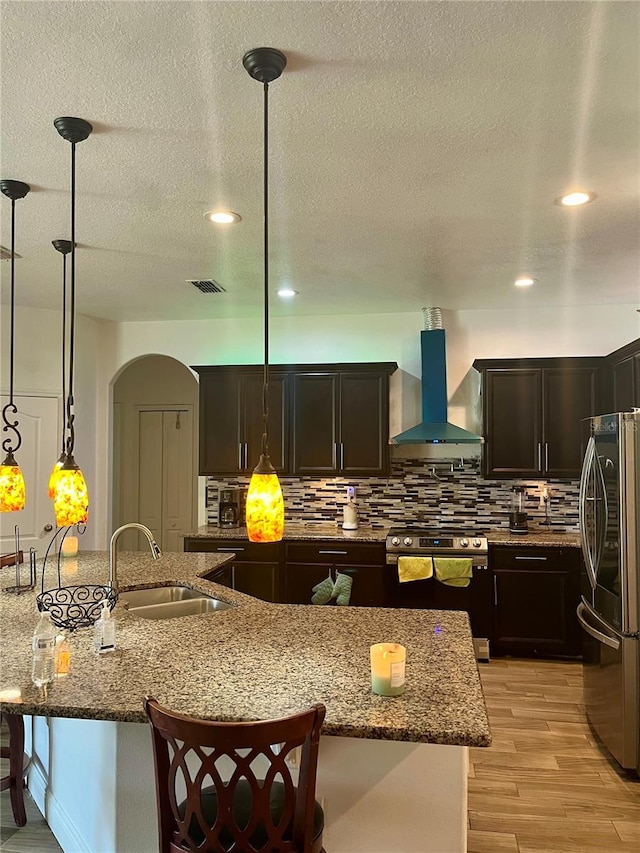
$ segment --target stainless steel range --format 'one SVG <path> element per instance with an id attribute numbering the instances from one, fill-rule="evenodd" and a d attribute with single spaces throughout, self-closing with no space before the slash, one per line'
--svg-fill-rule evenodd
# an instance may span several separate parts
<path id="1" fill-rule="evenodd" d="M 487 539 L 484 535 L 456 530 L 452 531 L 440 529 L 430 529 L 425 526 L 412 526 L 393 527 L 389 530 L 386 541 L 386 564 L 396 564 L 399 555 L 425 556 L 472 557 L 474 566 L 486 566 L 488 549 Z"/>
<path id="2" fill-rule="evenodd" d="M 386 560 L 389 586 L 393 606 L 437 610 L 465 610 L 469 615 L 477 659 L 488 660 L 494 595 L 488 565 L 488 545 L 486 536 L 476 532 L 429 527 L 420 523 L 390 528 L 386 540 Z M 470 558 L 472 562 L 472 577 L 468 587 L 451 586 L 432 578 L 400 583 L 397 570 L 398 560 L 401 556 Z"/>

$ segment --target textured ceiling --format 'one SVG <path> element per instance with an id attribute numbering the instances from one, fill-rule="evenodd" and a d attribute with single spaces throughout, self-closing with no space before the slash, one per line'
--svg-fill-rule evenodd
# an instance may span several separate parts
<path id="1" fill-rule="evenodd" d="M 77 263 L 78 307 L 85 314 L 119 320 L 255 316 L 262 310 L 262 91 L 241 66 L 244 51 L 265 44 L 286 52 L 288 68 L 270 88 L 271 288 L 287 285 L 301 292 L 293 304 L 272 299 L 274 313 L 318 314 L 416 311 L 428 303 L 450 309 L 638 302 L 640 298 L 640 67 L 640 3 L 522 2 L 70 2 L 2 2 L 2 176 L 30 182 L 33 193 L 17 204 L 16 281 L 18 304 L 57 308 L 60 298 L 61 260 L 49 241 L 69 237 L 70 145 L 59 137 L 52 124 L 56 115 L 76 115 L 94 123 L 94 135 L 78 146 Z M 553 204 L 554 198 L 576 184 L 597 192 L 598 199 L 586 208 L 569 210 Z M 231 208 L 242 216 L 241 224 L 225 228 L 207 223 L 202 214 L 213 207 Z M 225 294 L 202 295 L 184 280 L 213 277 L 227 289 Z M 9 245 L 9 201 L 2 197 L 2 244 Z M 539 283 L 526 291 L 512 287 L 517 274 L 530 273 Z M 2 264 L 4 302 L 8 297 L 8 263 Z"/>

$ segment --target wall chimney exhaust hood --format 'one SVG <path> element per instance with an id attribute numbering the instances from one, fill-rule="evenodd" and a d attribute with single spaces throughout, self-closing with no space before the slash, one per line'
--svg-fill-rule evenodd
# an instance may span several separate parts
<path id="1" fill-rule="evenodd" d="M 423 308 L 425 319 L 425 330 L 421 332 L 422 389 L 422 422 L 390 439 L 391 445 L 422 444 L 442 444 L 447 443 L 456 444 L 479 443 L 483 441 L 482 437 L 448 422 L 446 367 L 446 346 L 445 331 L 442 327 L 441 312 L 439 308 Z"/>

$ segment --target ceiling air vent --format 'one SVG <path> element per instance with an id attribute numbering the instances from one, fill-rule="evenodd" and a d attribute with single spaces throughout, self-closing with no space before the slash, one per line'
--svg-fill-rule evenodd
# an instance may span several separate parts
<path id="1" fill-rule="evenodd" d="M 196 288 L 203 293 L 222 293 L 227 292 L 225 288 L 213 279 L 208 279 L 204 280 L 187 280 L 187 282 L 191 284 Z"/>
<path id="2" fill-rule="evenodd" d="M 11 257 L 11 251 L 4 246 L 0 246 L 0 260 L 9 260 Z M 14 257 L 17 259 L 23 257 L 16 252 Z"/>

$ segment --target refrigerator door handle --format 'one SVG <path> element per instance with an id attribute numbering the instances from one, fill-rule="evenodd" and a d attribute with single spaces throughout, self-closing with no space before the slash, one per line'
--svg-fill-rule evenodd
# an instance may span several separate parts
<path id="1" fill-rule="evenodd" d="M 619 649 L 621 644 L 619 639 L 606 634 L 598 630 L 589 623 L 583 616 L 589 612 L 584 602 L 580 602 L 577 608 L 576 614 L 579 622 L 582 627 L 588 634 L 599 642 L 615 650 Z"/>
<path id="2" fill-rule="evenodd" d="M 595 507 L 595 519 L 596 523 L 594 537 L 594 565 L 596 576 L 602 556 L 606 534 L 609 523 L 609 516 L 608 497 L 606 483 L 600 459 L 601 457 L 594 453 L 593 463 L 594 469 L 594 495 L 596 498 L 596 502 L 602 505 L 601 507 Z M 597 496 L 598 488 L 602 497 Z"/>
<path id="3" fill-rule="evenodd" d="M 591 587 L 595 589 L 597 583 L 595 566 L 593 560 L 593 556 L 587 534 L 586 516 L 587 488 L 591 474 L 595 452 L 595 442 L 593 436 L 591 436 L 586 449 L 580 483 L 579 500 L 579 514 L 580 536 L 581 546 Z"/>

